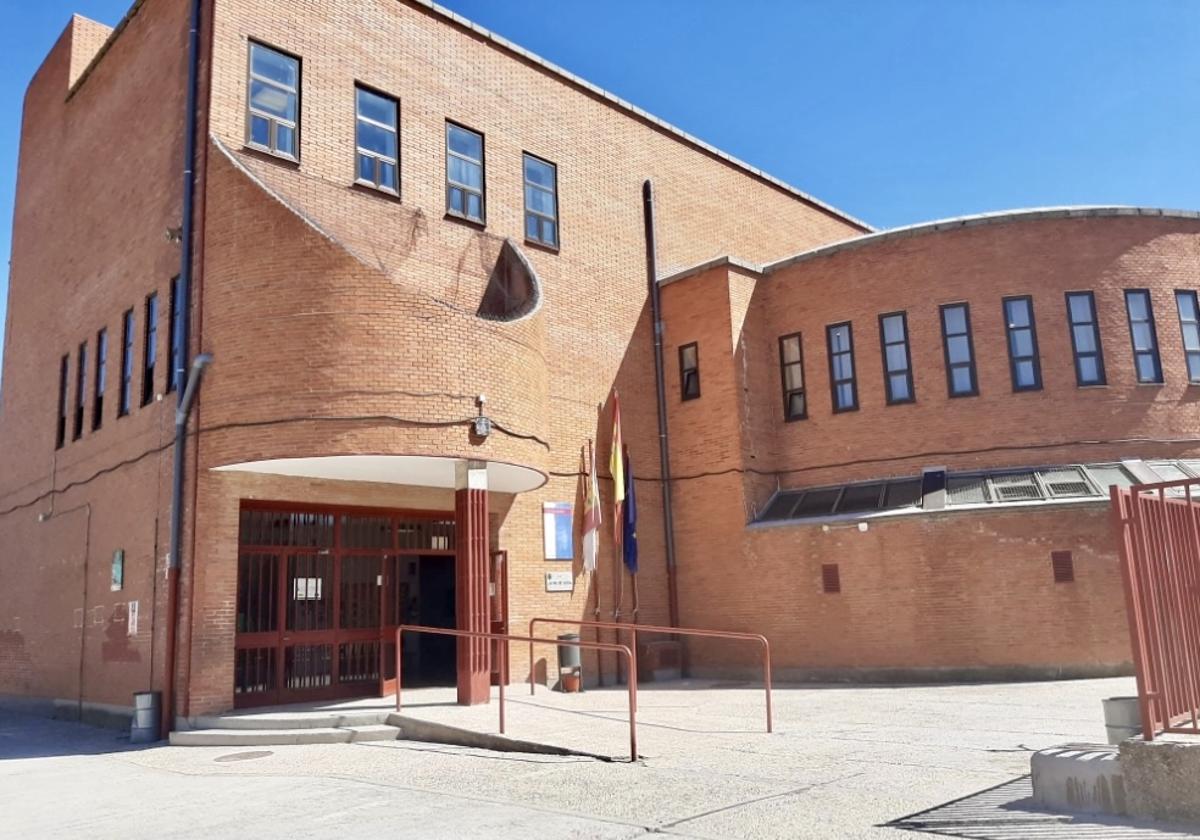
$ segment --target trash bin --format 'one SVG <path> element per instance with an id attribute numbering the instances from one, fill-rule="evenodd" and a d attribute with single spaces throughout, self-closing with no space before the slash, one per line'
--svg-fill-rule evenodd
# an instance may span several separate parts
<path id="1" fill-rule="evenodd" d="M 161 693 L 156 691 L 134 693 L 134 709 L 131 724 L 130 743 L 148 743 L 158 741 L 160 737 L 161 711 Z"/>
<path id="2" fill-rule="evenodd" d="M 574 645 L 559 645 L 557 649 L 560 672 L 567 670 L 581 670 L 581 648 Z M 577 642 L 581 640 L 581 636 L 575 632 L 557 636 L 558 640 L 562 641 Z"/>

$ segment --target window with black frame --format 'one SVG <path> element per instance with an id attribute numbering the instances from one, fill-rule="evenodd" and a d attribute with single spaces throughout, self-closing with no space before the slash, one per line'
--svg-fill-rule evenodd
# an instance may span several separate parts
<path id="1" fill-rule="evenodd" d="M 1153 309 L 1149 291 L 1144 289 L 1125 290 L 1126 306 L 1136 375 L 1138 383 L 1159 384 L 1163 382 L 1163 377 L 1153 313 Z"/>
<path id="2" fill-rule="evenodd" d="M 393 194 L 399 194 L 398 169 L 398 104 L 396 99 L 356 85 L 356 182 Z"/>
<path id="3" fill-rule="evenodd" d="M 892 405 L 915 402 L 915 394 L 907 326 L 907 319 L 905 311 L 879 315 L 881 349 L 883 358 L 885 387 L 887 403 Z"/>
<path id="4" fill-rule="evenodd" d="M 1200 308 L 1198 304 L 1196 290 L 1176 290 L 1176 299 L 1189 383 L 1200 384 Z"/>
<path id="5" fill-rule="evenodd" d="M 447 193 L 447 214 L 483 224 L 485 217 L 484 178 L 484 135 L 448 121 L 446 127 Z"/>
<path id="6" fill-rule="evenodd" d="M 685 401 L 698 398 L 700 394 L 700 382 L 698 362 L 698 345 L 694 342 L 679 347 L 680 382 L 681 386 L 681 399 Z"/>
<path id="7" fill-rule="evenodd" d="M 121 387 L 119 396 L 118 417 L 126 416 L 130 412 L 132 401 L 133 358 L 134 344 L 134 311 L 130 309 L 123 314 L 122 327 Z"/>
<path id="8" fill-rule="evenodd" d="M 791 421 L 807 418 L 807 408 L 803 364 L 802 338 L 800 332 L 780 337 L 779 342 L 781 377 L 785 421 Z"/>
<path id="9" fill-rule="evenodd" d="M 92 430 L 94 431 L 100 428 L 103 422 L 104 402 L 107 381 L 107 365 L 108 343 L 107 328 L 101 328 L 97 334 L 96 358 L 92 413 Z"/>
<path id="10" fill-rule="evenodd" d="M 146 406 L 154 399 L 155 377 L 157 354 L 158 304 L 157 293 L 152 293 L 146 298 L 145 307 L 144 342 L 141 405 Z"/>
<path id="11" fill-rule="evenodd" d="M 87 342 L 79 344 L 77 358 L 74 417 L 74 423 L 72 439 L 77 441 L 83 436 L 84 430 L 87 360 Z"/>
<path id="12" fill-rule="evenodd" d="M 1066 293 L 1066 301 L 1077 382 L 1078 386 L 1105 385 L 1106 377 L 1101 340 L 1094 296 L 1090 291 Z"/>
<path id="13" fill-rule="evenodd" d="M 1038 344 L 1032 299 L 1028 296 L 1004 297 L 1003 306 L 1013 391 L 1026 391 L 1041 390 L 1042 384 Z"/>
<path id="14" fill-rule="evenodd" d="M 944 304 L 940 308 L 948 389 L 949 397 L 964 397 L 978 395 L 978 388 L 971 330 L 969 307 L 966 303 Z"/>
<path id="15" fill-rule="evenodd" d="M 838 324 L 830 325 L 826 328 L 829 359 L 831 394 L 834 413 L 857 410 L 858 403 L 854 361 L 852 328 L 849 321 Z"/>
<path id="16" fill-rule="evenodd" d="M 559 244 L 558 226 L 557 171 L 556 165 L 525 152 L 523 156 L 523 169 L 525 212 L 525 235 L 527 240 L 556 249 Z"/>
<path id="17" fill-rule="evenodd" d="M 58 400 L 58 407 L 56 421 L 56 437 L 55 448 L 60 449 L 64 446 L 66 439 L 68 405 L 69 373 L 69 355 L 63 355 L 60 360 L 60 370 Z"/>
<path id="18" fill-rule="evenodd" d="M 300 59 L 251 41 L 248 78 L 247 114 L 247 144 L 267 152 L 294 160 L 300 159 L 298 142 L 300 121 Z"/>

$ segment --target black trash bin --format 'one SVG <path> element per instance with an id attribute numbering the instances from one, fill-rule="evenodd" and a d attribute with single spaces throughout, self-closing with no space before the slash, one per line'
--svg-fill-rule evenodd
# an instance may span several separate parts
<path id="1" fill-rule="evenodd" d="M 161 692 L 138 692 L 134 694 L 134 706 L 133 717 L 131 721 L 130 743 L 149 743 L 158 741 L 160 737 L 161 711 Z"/>

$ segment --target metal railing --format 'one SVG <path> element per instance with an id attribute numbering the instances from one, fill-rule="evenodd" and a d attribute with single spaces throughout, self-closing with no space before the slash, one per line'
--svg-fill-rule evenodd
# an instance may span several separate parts
<path id="1" fill-rule="evenodd" d="M 1200 478 L 1111 489 L 1112 513 L 1120 540 L 1126 604 L 1145 740 L 1151 740 L 1159 733 L 1200 734 Z"/>
<path id="2" fill-rule="evenodd" d="M 646 632 L 748 641 L 753 641 L 762 646 L 763 679 L 766 699 L 766 732 L 773 733 L 772 689 L 770 644 L 764 635 L 732 631 L 719 631 L 706 629 L 658 626 L 654 625 L 535 617 L 529 621 L 529 633 L 532 637 L 536 623 L 618 630 L 630 632 L 632 636 L 633 659 L 630 668 L 632 680 L 636 680 L 637 667 L 636 654 L 638 632 Z M 533 695 L 535 683 L 533 668 L 534 661 L 533 644 L 529 644 L 530 667 L 530 694 Z"/>
<path id="3" fill-rule="evenodd" d="M 396 631 L 396 711 L 402 711 L 402 655 L 402 633 L 407 632 L 480 639 L 498 642 L 528 642 L 531 647 L 535 643 L 576 646 L 580 648 L 613 651 L 626 657 L 632 676 L 627 687 L 629 707 L 630 749 L 631 762 L 638 759 L 636 721 L 637 696 L 636 655 L 629 647 L 622 644 L 573 640 L 567 641 L 526 636 L 413 625 L 400 625 Z M 499 679 L 499 732 L 505 735 L 506 727 L 505 704 L 505 679 Z M 500 674 L 507 674 L 508 658 L 508 645 L 498 644 L 501 667 Z"/>

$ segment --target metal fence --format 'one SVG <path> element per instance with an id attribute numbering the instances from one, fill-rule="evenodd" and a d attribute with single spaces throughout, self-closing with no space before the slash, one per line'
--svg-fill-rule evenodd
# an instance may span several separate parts
<path id="1" fill-rule="evenodd" d="M 1127 610 L 1145 739 L 1150 741 L 1159 733 L 1200 734 L 1200 478 L 1111 489 L 1112 510 L 1120 541 Z"/>

